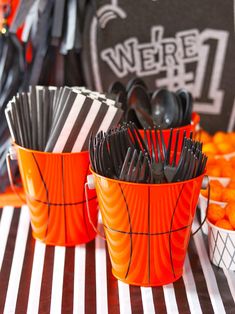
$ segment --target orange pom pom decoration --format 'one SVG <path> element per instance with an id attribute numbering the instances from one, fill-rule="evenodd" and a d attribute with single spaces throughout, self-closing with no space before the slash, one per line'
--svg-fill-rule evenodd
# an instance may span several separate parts
<path id="1" fill-rule="evenodd" d="M 226 188 L 222 191 L 222 195 L 221 199 L 224 203 L 225 202 L 235 201 L 235 189 Z"/>
<path id="2" fill-rule="evenodd" d="M 229 221 L 233 228 L 235 229 L 235 211 L 230 211 L 228 218 L 229 218 Z"/>
<path id="3" fill-rule="evenodd" d="M 211 223 L 215 224 L 218 220 L 223 219 L 225 216 L 225 209 L 220 206 L 221 205 L 215 204 L 210 204 L 208 210 L 207 217 Z"/>
<path id="4" fill-rule="evenodd" d="M 215 224 L 215 226 L 219 227 L 223 229 L 229 230 L 233 230 L 233 228 L 229 221 L 226 219 L 222 219 L 218 220 Z"/>

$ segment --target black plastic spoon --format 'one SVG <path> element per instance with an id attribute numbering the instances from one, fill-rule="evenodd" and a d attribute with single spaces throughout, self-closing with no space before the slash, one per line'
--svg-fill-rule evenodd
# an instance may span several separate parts
<path id="1" fill-rule="evenodd" d="M 159 89 L 153 93 L 151 100 L 151 105 L 152 115 L 153 121 L 155 126 L 161 129 L 166 129 L 171 127 L 175 127 L 177 123 L 179 114 L 179 109 L 177 100 L 174 94 L 166 89 Z"/>
<path id="2" fill-rule="evenodd" d="M 187 91 L 188 90 L 182 88 L 182 89 L 177 90 L 176 95 L 180 98 L 182 106 L 183 112 L 183 118 L 182 125 L 185 125 L 190 124 L 191 120 L 192 112 L 193 101 L 191 93 Z"/>
<path id="3" fill-rule="evenodd" d="M 153 121 L 151 115 L 151 105 L 149 97 L 144 87 L 140 85 L 134 85 L 129 91 L 127 97 L 127 101 L 128 111 L 132 108 L 135 112 L 140 124 L 141 124 L 143 129 L 144 128 L 153 127 Z"/>

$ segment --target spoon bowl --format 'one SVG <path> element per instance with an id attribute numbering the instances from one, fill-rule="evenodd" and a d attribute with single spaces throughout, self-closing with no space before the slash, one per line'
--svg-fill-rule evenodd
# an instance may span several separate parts
<path id="1" fill-rule="evenodd" d="M 179 107 L 177 99 L 174 94 L 166 89 L 160 89 L 153 93 L 151 100 L 151 110 L 153 121 L 155 126 L 161 129 L 166 129 L 171 127 L 175 127 L 177 123 L 179 115 Z"/>

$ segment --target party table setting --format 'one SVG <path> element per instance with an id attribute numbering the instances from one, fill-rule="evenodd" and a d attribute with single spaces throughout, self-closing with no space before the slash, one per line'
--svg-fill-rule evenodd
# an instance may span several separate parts
<path id="1" fill-rule="evenodd" d="M 233 42 L 234 20 L 232 4 L 215 0 L 197 2 L 141 1 L 103 0 L 0 0 L 0 314 L 69 313 L 127 314 L 178 313 L 235 313 L 235 154 L 233 64 Z"/>
<path id="2" fill-rule="evenodd" d="M 215 179 L 211 174 L 222 158 L 228 161 L 231 174 L 234 170 L 234 134 L 230 132 L 231 148 L 226 150 L 219 144 L 212 150 L 212 143 L 224 141 L 222 134 L 215 140 L 199 127 L 200 116 L 193 111 L 193 98 L 185 88 L 172 92 L 167 89 L 149 91 L 142 79 L 136 78 L 124 85 L 118 81 L 111 84 L 108 93 L 101 93 L 82 87 L 31 86 L 27 92 L 18 92 L 7 104 L 5 112 L 12 142 L 5 160 L 12 189 L 18 199 L 18 206 L 7 205 L 0 208 L 0 313 L 215 313 L 233 313 L 235 308 L 235 265 L 234 180 L 232 176 L 224 183 L 224 178 L 218 177 L 224 184 L 223 189 L 214 183 Z M 19 164 L 20 181 L 12 172 L 12 162 Z M 213 207 L 217 201 L 222 201 L 219 209 Z M 215 198 L 220 192 L 220 199 Z"/>

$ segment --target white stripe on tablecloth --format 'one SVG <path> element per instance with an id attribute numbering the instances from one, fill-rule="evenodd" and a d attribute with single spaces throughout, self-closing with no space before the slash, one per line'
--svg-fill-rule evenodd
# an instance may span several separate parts
<path id="1" fill-rule="evenodd" d="M 108 313 L 108 309 L 107 290 L 107 271 L 106 256 L 105 243 L 103 239 L 99 236 L 97 236 L 95 240 L 95 259 L 96 281 L 96 305 L 97 309 L 96 313 L 99 314 L 103 314 Z"/>
<path id="2" fill-rule="evenodd" d="M 215 314 L 221 314 L 226 313 L 224 307 L 220 293 L 218 287 L 214 273 L 206 250 L 204 241 L 201 230 L 199 230 L 193 237 L 200 261 L 207 286 L 212 305 Z M 197 219 L 195 219 L 193 223 L 193 230 L 196 230 L 199 226 Z"/>
<path id="3" fill-rule="evenodd" d="M 145 287 L 141 287 L 142 304 L 143 304 L 144 313 L 149 314 L 154 314 L 155 312 L 155 310 L 153 300 L 152 288 Z"/>
<path id="4" fill-rule="evenodd" d="M 199 300 L 193 275 L 189 259 L 188 254 L 186 254 L 185 262 L 184 264 L 183 279 L 185 286 L 185 288 L 189 305 L 191 314 L 198 314 L 202 313 L 202 311 Z"/>
<path id="5" fill-rule="evenodd" d="M 4 309 L 4 313 L 14 313 L 16 305 L 17 299 L 20 280 L 25 252 L 28 235 L 30 223 L 29 211 L 27 206 L 22 206 L 17 233 L 14 252 L 12 263 L 11 270 L 8 287 Z"/>
<path id="6" fill-rule="evenodd" d="M 131 308 L 130 293 L 129 285 L 118 280 L 118 288 L 119 300 L 120 310 L 120 314 L 131 314 L 132 312 Z"/>
<path id="7" fill-rule="evenodd" d="M 75 252 L 74 273 L 74 290 L 73 299 L 73 313 L 81 313 L 81 314 L 85 312 L 85 276 L 86 256 L 86 249 L 85 245 L 80 245 L 75 248 Z"/>
<path id="8" fill-rule="evenodd" d="M 39 306 L 40 296 L 41 287 L 43 270 L 45 254 L 46 245 L 42 243 L 39 241 L 35 241 L 35 245 L 33 263 L 31 277 L 29 294 L 27 312 L 29 314 L 34 313 L 38 313 Z"/>
<path id="9" fill-rule="evenodd" d="M 1 271 L 2 264 L 6 246 L 7 241 L 11 223 L 12 218 L 14 210 L 14 208 L 10 206 L 7 206 L 3 208 L 2 214 L 0 222 L 0 269 Z"/>
<path id="10" fill-rule="evenodd" d="M 93 123 L 100 109 L 102 103 L 99 101 L 95 99 L 93 102 L 91 107 L 87 115 L 80 131 L 72 149 L 72 152 L 80 152 L 89 134 L 89 132 L 91 129 Z"/>
<path id="11" fill-rule="evenodd" d="M 235 273 L 234 271 L 230 271 L 225 269 L 223 270 L 228 282 L 228 283 L 231 293 L 232 296 L 235 303 Z"/>
<path id="12" fill-rule="evenodd" d="M 64 273 L 65 253 L 65 247 L 61 247 L 57 246 L 55 247 L 54 256 L 53 274 L 52 285 L 51 302 L 50 309 L 50 313 L 61 313 L 62 300 L 63 284 Z"/>
<path id="13" fill-rule="evenodd" d="M 103 120 L 97 133 L 101 131 L 101 130 L 106 131 L 108 130 L 116 114 L 118 109 L 117 108 L 113 106 L 109 106 L 108 110 Z"/>
<path id="14" fill-rule="evenodd" d="M 163 290 L 164 294 L 166 309 L 167 309 L 167 313 L 172 313 L 176 314 L 179 313 L 177 304 L 175 295 L 174 288 L 173 284 L 170 284 L 163 286 Z"/>

